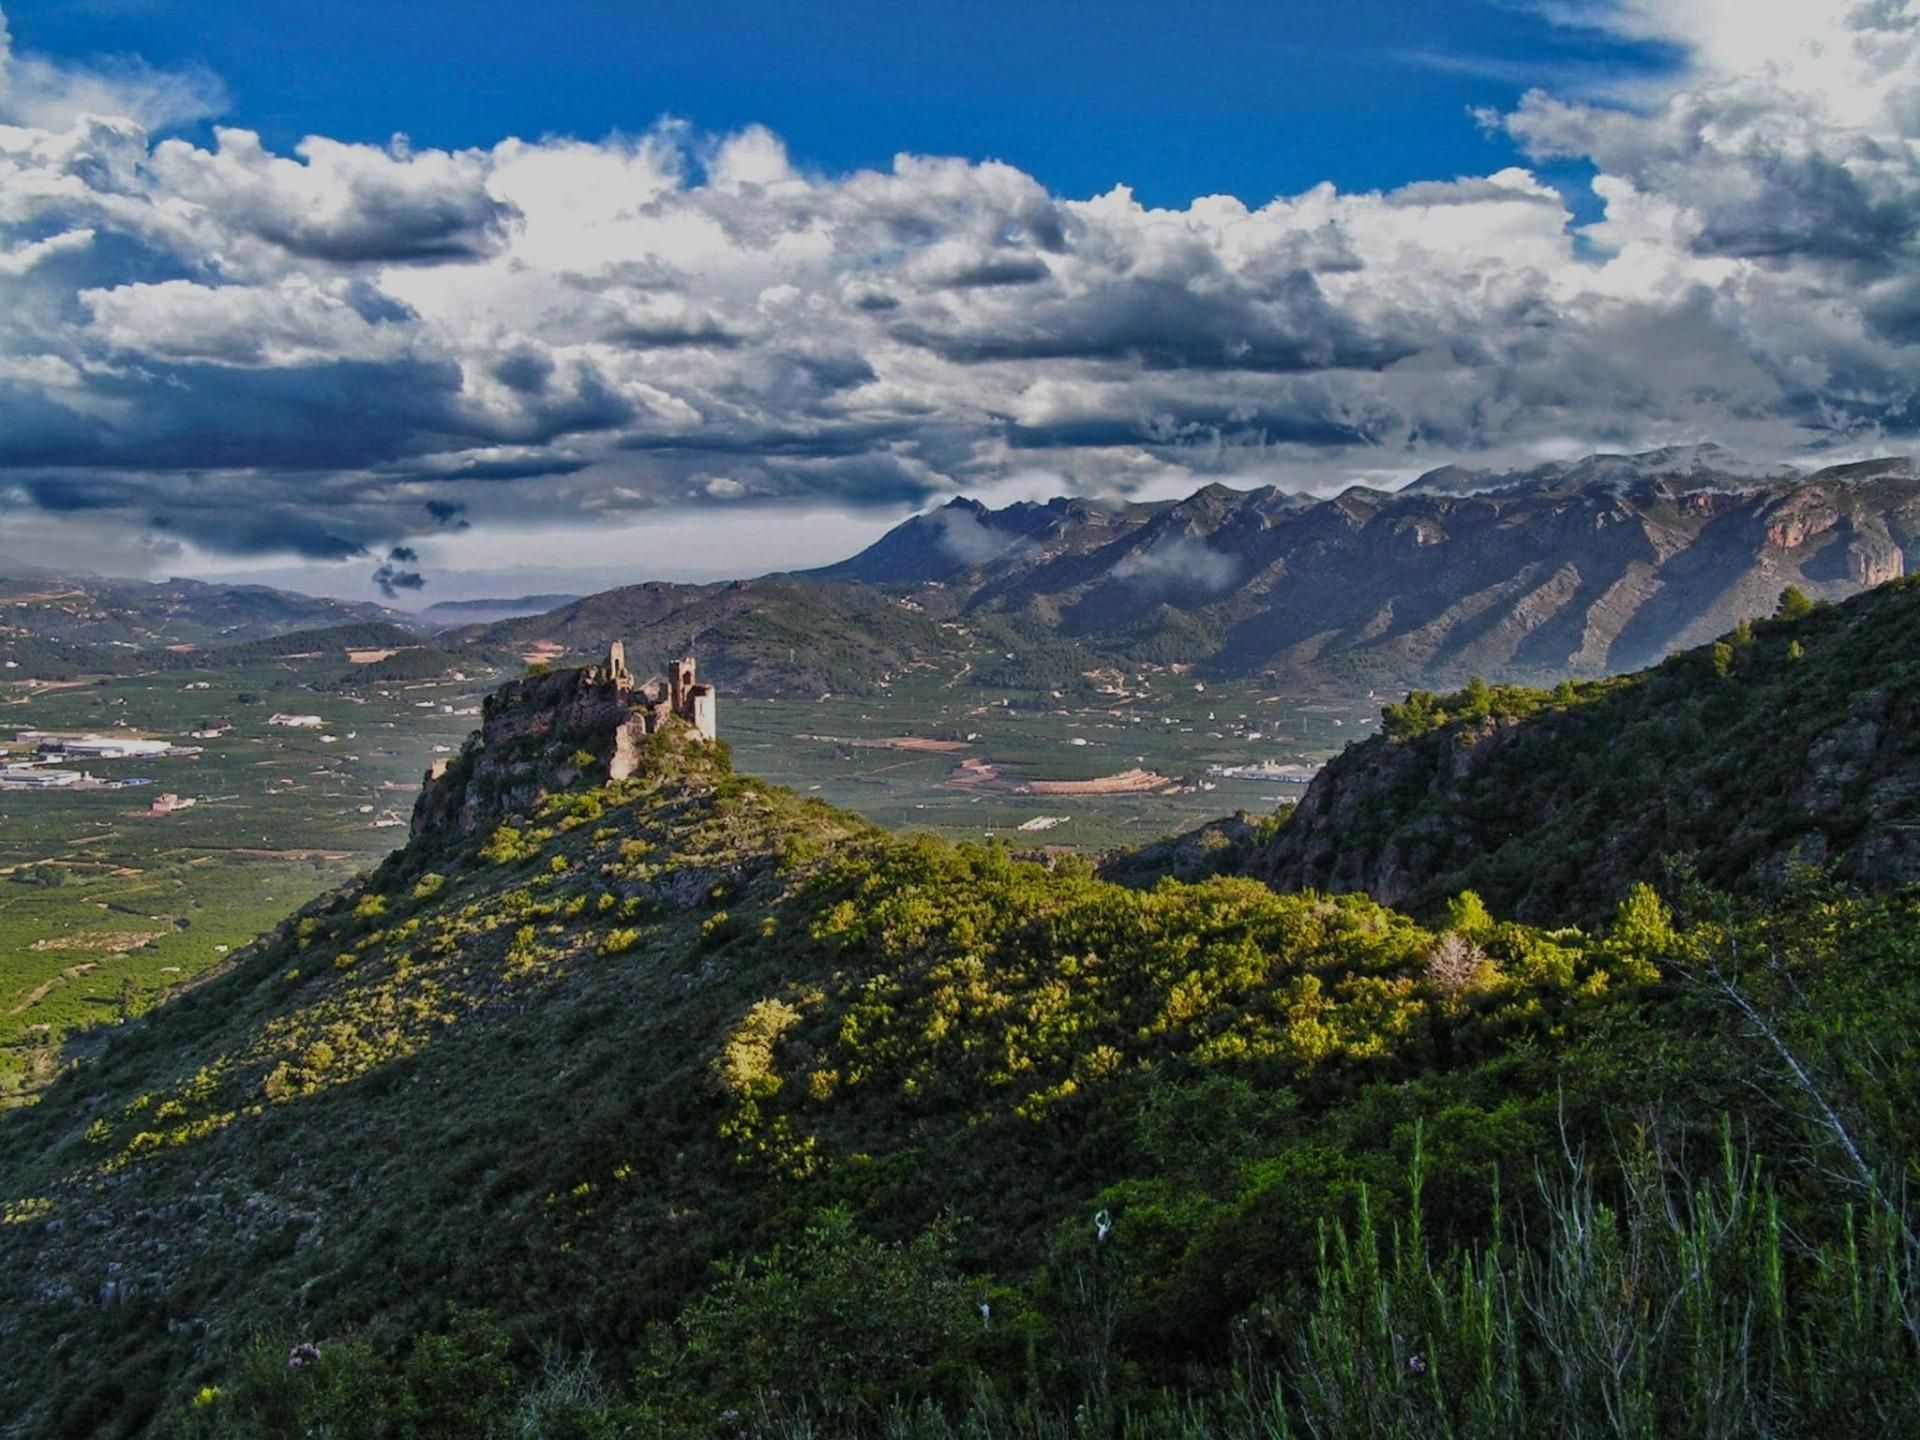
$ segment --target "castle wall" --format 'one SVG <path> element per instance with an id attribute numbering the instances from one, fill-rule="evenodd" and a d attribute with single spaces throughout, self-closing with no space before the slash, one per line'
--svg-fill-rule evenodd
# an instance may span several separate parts
<path id="1" fill-rule="evenodd" d="M 708 741 L 717 741 L 717 702 L 713 687 L 709 685 L 697 685 L 692 690 L 687 718 L 698 734 Z"/>

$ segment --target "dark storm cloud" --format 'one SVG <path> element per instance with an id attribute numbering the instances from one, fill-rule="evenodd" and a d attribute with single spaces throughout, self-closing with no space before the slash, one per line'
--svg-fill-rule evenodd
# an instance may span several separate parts
<path id="1" fill-rule="evenodd" d="M 1422 349 L 1422 336 L 1370 334 L 1325 300 L 1314 275 L 1297 271 L 1269 289 L 1240 288 L 1205 289 L 1176 279 L 1117 282 L 1076 296 L 1057 299 L 1038 298 L 979 323 L 952 326 L 908 320 L 894 327 L 894 337 L 960 363 L 1068 359 L 1133 362 L 1149 370 L 1183 368 L 1281 372 L 1380 366 Z"/>
<path id="2" fill-rule="evenodd" d="M 401 570 L 390 564 L 382 563 L 373 573 L 372 580 L 386 599 L 395 599 L 401 591 L 417 592 L 425 587 L 424 577 L 416 571 Z"/>

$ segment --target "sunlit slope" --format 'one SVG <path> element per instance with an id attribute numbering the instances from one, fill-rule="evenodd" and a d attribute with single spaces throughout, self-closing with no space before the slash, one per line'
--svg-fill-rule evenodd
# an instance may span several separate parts
<path id="1" fill-rule="evenodd" d="M 1485 686 L 1439 699 L 1421 694 L 1388 710 L 1382 734 L 1346 750 L 1314 782 L 1291 817 L 1244 867 L 1280 886 L 1365 890 L 1390 903 L 1428 909 L 1463 887 L 1478 888 L 1501 911 L 1550 920 L 1602 914 L 1637 880 L 1660 880 L 1678 865 L 1724 887 L 1763 893 L 1778 889 L 1796 865 L 1827 866 L 1856 883 L 1884 889 L 1920 879 L 1920 583 L 1892 582 L 1836 606 L 1788 605 L 1781 617 L 1738 627 L 1723 638 L 1630 676 L 1547 691 Z"/>
<path id="2" fill-rule="evenodd" d="M 1282 897 L 1243 881 L 1141 894 L 986 851 L 885 836 L 851 816 L 727 773 L 722 755 L 665 737 L 633 781 L 576 787 L 462 834 L 431 830 L 367 879 L 307 908 L 211 982 L 118 1032 L 100 1056 L 0 1127 L 0 1170 L 7 1178 L 0 1408 L 32 1418 L 23 1433 L 110 1433 L 179 1398 L 260 1324 L 390 1335 L 440 1323 L 456 1302 L 504 1312 L 525 1332 L 622 1355 L 711 1281 L 713 1260 L 773 1243 L 837 1200 L 889 1233 L 912 1234 L 950 1208 L 977 1218 L 968 1245 L 973 1263 L 1013 1278 L 1033 1270 L 1058 1226 L 1090 1209 L 1106 1186 L 1193 1160 L 1157 1150 L 1137 1112 L 1161 1083 L 1246 1085 L 1248 1135 L 1292 1133 L 1301 1096 L 1326 1106 L 1364 1085 L 1413 1078 L 1443 1054 L 1487 1055 L 1647 966 L 1634 948 L 1505 928 L 1487 935 L 1486 965 L 1433 989 L 1434 934 L 1365 900 Z M 1246 1296 L 1247 1279 L 1203 1302 L 1210 1315 Z"/>

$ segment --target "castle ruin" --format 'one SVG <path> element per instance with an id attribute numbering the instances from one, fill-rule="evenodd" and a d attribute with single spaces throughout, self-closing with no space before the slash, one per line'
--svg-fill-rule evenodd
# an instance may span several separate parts
<path id="1" fill-rule="evenodd" d="M 670 720 L 680 720 L 705 742 L 717 740 L 717 706 L 714 686 L 697 681 L 696 660 L 690 655 L 671 661 L 664 685 L 657 681 L 636 682 L 626 663 L 624 643 L 613 641 L 603 666 L 589 668 L 586 678 L 590 685 L 610 689 L 629 715 L 616 734 L 609 779 L 624 779 L 638 769 L 641 740 L 664 729 Z"/>
<path id="2" fill-rule="evenodd" d="M 637 681 L 628 667 L 623 643 L 613 642 L 602 663 L 558 671 L 536 670 L 499 688 L 483 701 L 481 725 L 458 755 L 434 760 L 413 814 L 413 835 L 447 832 L 470 835 L 498 816 L 530 810 L 543 795 L 577 784 L 593 767 L 583 770 L 584 756 L 607 755 L 605 781 L 625 780 L 644 769 L 649 739 L 671 729 L 673 746 L 718 742 L 715 687 L 697 680 L 696 661 L 690 656 L 672 661 L 666 678 Z"/>

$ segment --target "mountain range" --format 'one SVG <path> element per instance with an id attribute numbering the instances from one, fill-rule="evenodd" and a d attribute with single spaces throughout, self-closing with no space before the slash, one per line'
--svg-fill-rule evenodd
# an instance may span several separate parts
<path id="1" fill-rule="evenodd" d="M 1212 485 L 1178 502 L 1109 504 L 1071 497 L 993 509 L 964 498 L 908 520 L 857 556 L 819 571 L 716 586 L 647 585 L 612 591 L 549 614 L 461 632 L 461 643 L 526 649 L 543 641 L 579 654 L 624 631 L 696 642 L 715 677 L 738 688 L 837 688 L 874 683 L 909 664 L 985 646 L 1017 660 L 1011 679 L 1058 687 L 1095 663 L 1186 665 L 1205 678 L 1387 688 L 1460 683 L 1474 673 L 1501 682 L 1597 676 L 1644 666 L 1769 611 L 1786 586 L 1835 599 L 1905 573 L 1920 541 L 1920 469 L 1905 457 L 1804 472 L 1743 462 L 1714 446 L 1558 463 L 1500 474 L 1446 467 L 1392 493 L 1355 486 L 1331 498 Z M 832 636 L 844 662 L 788 674 L 776 661 L 784 638 Z"/>
<path id="2" fill-rule="evenodd" d="M 251 587 L 104 580 L 27 571 L 0 583 L 0 644 L 17 664 L 69 673 L 128 660 L 72 646 L 225 645 L 299 629 L 375 621 L 437 634 L 436 645 L 502 662 L 590 655 L 620 637 L 644 653 L 696 648 L 708 675 L 739 694 L 869 692 L 927 665 L 1008 690 L 1082 687 L 1097 667 L 1182 666 L 1199 678 L 1350 692 L 1458 685 L 1471 676 L 1522 684 L 1638 669 L 1770 611 L 1785 587 L 1834 600 L 1908 572 L 1920 546 L 1920 467 L 1899 457 L 1812 470 L 1747 462 L 1711 444 L 1552 462 L 1503 472 L 1444 466 L 1393 492 L 1354 486 L 1333 497 L 1209 486 L 1179 501 L 1116 504 L 1072 497 L 992 508 L 964 497 L 905 521 L 859 554 L 822 570 L 702 585 L 647 582 L 587 596 L 449 603 L 415 615 Z"/>

